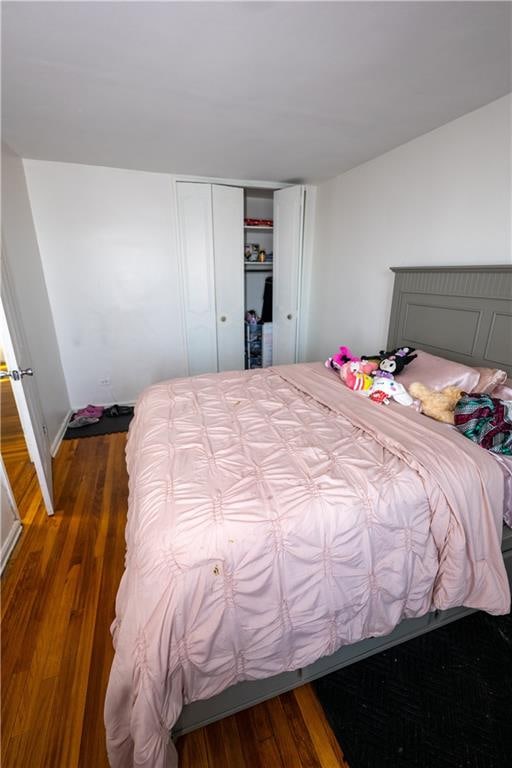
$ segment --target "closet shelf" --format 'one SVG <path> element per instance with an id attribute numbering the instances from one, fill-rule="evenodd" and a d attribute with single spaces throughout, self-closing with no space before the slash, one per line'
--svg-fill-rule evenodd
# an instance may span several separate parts
<path id="1" fill-rule="evenodd" d="M 244 225 L 244 230 L 259 231 L 272 231 L 274 227 L 270 226 L 254 226 Z"/>
<path id="2" fill-rule="evenodd" d="M 270 272 L 273 271 L 273 262 L 265 262 L 261 263 L 257 262 L 245 262 L 244 267 L 245 271 L 263 272 L 266 271 Z"/>

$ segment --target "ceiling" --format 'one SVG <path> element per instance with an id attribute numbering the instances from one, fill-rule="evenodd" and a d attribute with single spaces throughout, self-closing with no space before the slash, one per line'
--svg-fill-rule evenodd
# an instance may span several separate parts
<path id="1" fill-rule="evenodd" d="M 272 181 L 316 180 L 331 177 L 498 98 L 511 90 L 511 3 L 491 2 L 227 2 L 2 2 L 3 138 L 14 151 L 25 157 L 165 172 Z"/>

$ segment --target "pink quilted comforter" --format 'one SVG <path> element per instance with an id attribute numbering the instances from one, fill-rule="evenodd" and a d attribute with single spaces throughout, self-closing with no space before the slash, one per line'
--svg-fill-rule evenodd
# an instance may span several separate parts
<path id="1" fill-rule="evenodd" d="M 261 678 L 302 667 L 346 644 L 390 632 L 402 618 L 422 615 L 430 609 L 466 605 L 497 614 L 509 612 L 510 594 L 500 548 L 503 500 L 503 475 L 495 460 L 467 439 L 406 408 L 377 405 L 344 388 L 337 377 L 317 363 L 254 371 L 218 374 L 165 382 L 147 389 L 138 402 L 126 449 L 130 480 L 126 567 L 118 594 L 113 632 L 115 652 L 105 707 L 109 759 L 113 768 L 170 768 L 178 762 L 169 734 L 185 702 L 211 697 L 237 681 Z"/>

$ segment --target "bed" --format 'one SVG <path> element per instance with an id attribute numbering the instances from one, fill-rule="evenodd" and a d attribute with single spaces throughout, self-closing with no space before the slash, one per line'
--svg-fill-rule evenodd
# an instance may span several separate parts
<path id="1" fill-rule="evenodd" d="M 502 524 L 505 485 L 503 469 L 496 459 L 455 431 L 401 406 L 378 406 L 350 391 L 322 364 L 303 364 L 262 370 L 208 375 L 168 382 L 147 389 L 138 402 L 127 449 L 130 486 L 126 567 L 118 594 L 113 634 L 116 650 L 105 706 L 108 750 L 112 767 L 169 768 L 176 765 L 174 737 L 478 609 L 497 614 L 509 612 L 512 575 L 512 531 Z M 512 267 L 396 269 L 388 347 L 407 345 L 471 366 L 498 367 L 512 374 Z"/>

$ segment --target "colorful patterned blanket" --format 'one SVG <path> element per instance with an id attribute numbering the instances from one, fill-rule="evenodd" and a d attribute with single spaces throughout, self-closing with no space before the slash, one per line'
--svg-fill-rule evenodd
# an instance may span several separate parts
<path id="1" fill-rule="evenodd" d="M 454 413 L 454 421 L 457 428 L 467 437 L 492 452 L 508 455 L 512 455 L 512 401 L 503 401 L 486 394 L 469 394 L 462 397 L 456 405 Z"/>

